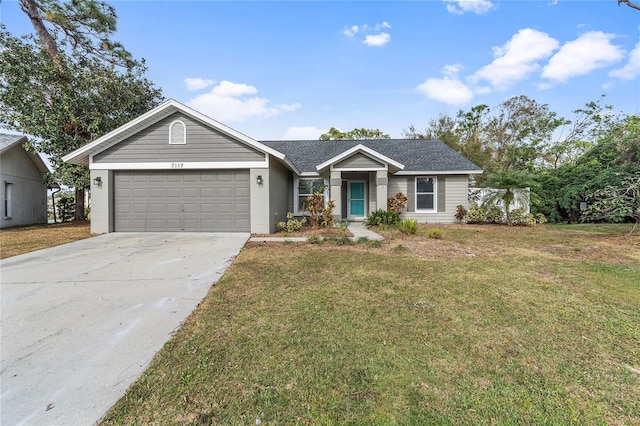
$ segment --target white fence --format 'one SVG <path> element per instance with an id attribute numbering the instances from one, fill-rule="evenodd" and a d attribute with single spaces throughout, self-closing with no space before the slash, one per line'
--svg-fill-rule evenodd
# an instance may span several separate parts
<path id="1" fill-rule="evenodd" d="M 469 205 L 471 205 L 475 202 L 476 204 L 481 205 L 492 196 L 491 195 L 503 190 L 491 188 L 469 188 L 468 197 Z M 516 196 L 510 206 L 510 211 L 520 208 L 525 208 L 526 213 L 530 213 L 530 188 L 524 188 L 520 189 L 515 189 Z M 504 205 L 503 201 L 496 197 L 496 201 L 493 203 L 504 211 Z"/>

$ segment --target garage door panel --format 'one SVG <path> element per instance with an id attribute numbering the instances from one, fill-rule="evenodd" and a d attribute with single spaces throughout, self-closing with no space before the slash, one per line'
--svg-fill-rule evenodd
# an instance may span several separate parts
<path id="1" fill-rule="evenodd" d="M 233 188 L 225 187 L 221 188 L 218 188 L 217 192 L 217 196 L 220 197 L 226 198 L 234 196 L 233 195 Z"/>
<path id="2" fill-rule="evenodd" d="M 114 224 L 116 231 L 239 231 L 246 232 L 250 230 L 249 187 L 249 172 L 245 170 L 230 171 L 206 170 L 173 170 L 169 171 L 116 171 L 114 178 L 115 215 Z"/>
<path id="3" fill-rule="evenodd" d="M 183 195 L 184 197 L 188 197 L 199 198 L 200 196 L 200 192 L 199 188 L 189 187 L 187 187 L 183 189 Z"/>
<path id="4" fill-rule="evenodd" d="M 237 187 L 235 188 L 234 189 L 234 196 L 240 198 L 249 198 L 249 188 L 245 188 Z"/>

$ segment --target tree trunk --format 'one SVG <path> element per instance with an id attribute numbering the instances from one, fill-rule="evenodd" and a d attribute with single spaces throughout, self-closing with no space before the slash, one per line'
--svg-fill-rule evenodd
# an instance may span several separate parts
<path id="1" fill-rule="evenodd" d="M 59 50 L 55 40 L 44 24 L 44 20 L 40 14 L 36 0 L 20 0 L 21 9 L 27 14 L 43 46 L 51 58 L 55 59 L 59 53 Z"/>
<path id="2" fill-rule="evenodd" d="M 85 196 L 85 192 L 84 188 L 80 188 L 76 187 L 75 192 L 75 207 L 74 220 L 83 221 L 86 219 L 85 215 L 84 200 Z"/>

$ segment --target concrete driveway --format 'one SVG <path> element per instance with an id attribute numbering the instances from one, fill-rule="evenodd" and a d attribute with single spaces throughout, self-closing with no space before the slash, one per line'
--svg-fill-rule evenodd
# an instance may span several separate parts
<path id="1" fill-rule="evenodd" d="M 98 421 L 148 365 L 154 355 L 200 302 L 247 240 L 249 234 L 229 233 L 112 233 L 7 259 L 0 261 L 1 311 L 0 422 L 4 425 L 26 424 L 37 425 L 51 424 L 90 425 Z"/>

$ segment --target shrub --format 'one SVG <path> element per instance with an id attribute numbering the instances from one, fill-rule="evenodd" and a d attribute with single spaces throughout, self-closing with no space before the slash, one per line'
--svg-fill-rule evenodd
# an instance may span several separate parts
<path id="1" fill-rule="evenodd" d="M 396 213 L 399 215 L 405 209 L 408 200 L 407 196 L 402 193 L 403 192 L 399 192 L 393 196 L 388 198 L 387 203 L 387 211 Z"/>
<path id="2" fill-rule="evenodd" d="M 417 231 L 418 227 L 418 223 L 417 220 L 413 219 L 405 219 L 403 220 L 397 224 L 398 229 L 402 232 L 406 234 L 408 234 L 415 235 Z"/>
<path id="3" fill-rule="evenodd" d="M 334 225 L 335 223 L 335 218 L 333 214 L 335 207 L 335 201 L 330 199 L 327 203 L 326 207 L 322 210 L 322 225 L 325 227 L 330 227 Z"/>
<path id="4" fill-rule="evenodd" d="M 444 230 L 440 228 L 431 228 L 427 230 L 427 237 L 433 239 L 443 239 L 444 235 Z"/>
<path id="5" fill-rule="evenodd" d="M 378 248 L 382 247 L 382 241 L 378 240 L 370 240 L 366 243 L 368 247 L 374 248 Z"/>
<path id="6" fill-rule="evenodd" d="M 455 218 L 460 222 L 458 223 L 462 223 L 462 220 L 464 220 L 468 213 L 468 212 L 464 205 L 457 205 L 457 210 L 455 216 Z"/>
<path id="7" fill-rule="evenodd" d="M 357 243 L 364 244 L 368 243 L 371 240 L 368 237 L 364 236 L 363 237 L 359 237 L 356 241 Z"/>
<path id="8" fill-rule="evenodd" d="M 367 226 L 396 225 L 400 220 L 400 216 L 398 212 L 392 211 L 385 211 L 380 209 L 370 214 L 365 222 L 366 227 Z"/>
<path id="9" fill-rule="evenodd" d="M 294 232 L 299 230 L 303 227 L 306 222 L 306 218 L 301 218 L 300 220 L 296 220 L 292 212 L 287 212 L 287 222 L 278 222 L 278 227 L 289 232 Z"/>
<path id="10" fill-rule="evenodd" d="M 489 205 L 485 204 L 479 205 L 474 202 L 471 206 L 468 213 L 468 223 L 504 223 L 504 214 L 502 210 L 498 206 L 494 205 Z"/>
<path id="11" fill-rule="evenodd" d="M 508 224 L 514 226 L 533 226 L 536 222 L 533 215 L 529 213 L 528 214 L 524 208 L 518 208 L 511 211 L 510 215 L 510 219 Z"/>
<path id="12" fill-rule="evenodd" d="M 317 236 L 310 236 L 307 238 L 307 242 L 311 244 L 321 244 L 323 243 L 323 239 L 321 237 Z"/>
<path id="13" fill-rule="evenodd" d="M 406 246 L 401 244 L 400 244 L 395 247 L 394 248 L 393 250 L 397 252 L 403 252 L 411 250 Z"/>
<path id="14" fill-rule="evenodd" d="M 536 222 L 539 224 L 543 224 L 547 223 L 547 219 L 544 214 L 541 213 L 537 213 L 536 218 Z"/>

